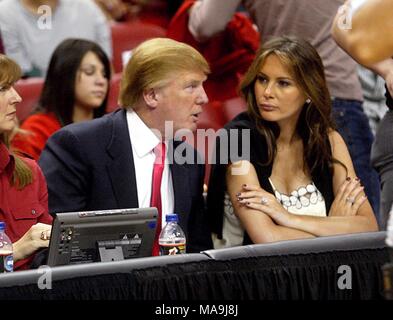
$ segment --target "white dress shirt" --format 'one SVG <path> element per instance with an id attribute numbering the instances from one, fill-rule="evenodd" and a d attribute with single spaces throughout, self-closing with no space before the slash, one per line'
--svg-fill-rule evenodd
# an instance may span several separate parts
<path id="1" fill-rule="evenodd" d="M 142 208 L 150 207 L 152 184 L 152 176 L 154 163 L 155 159 L 154 148 L 161 142 L 157 136 L 153 133 L 133 110 L 127 110 L 127 121 L 132 148 L 136 180 L 139 207 Z M 165 164 L 161 184 L 162 218 L 162 227 L 166 225 L 165 218 L 166 214 L 174 213 L 174 193 L 171 173 L 168 162 L 168 153 L 166 152 Z M 165 142 L 166 148 L 169 145 Z"/>

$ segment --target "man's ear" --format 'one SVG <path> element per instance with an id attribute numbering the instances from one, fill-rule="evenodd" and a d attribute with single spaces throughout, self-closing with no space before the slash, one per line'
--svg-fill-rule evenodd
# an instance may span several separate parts
<path id="1" fill-rule="evenodd" d="M 146 104 L 151 108 L 156 108 L 158 103 L 158 99 L 157 92 L 154 88 L 150 88 L 143 91 L 143 97 Z"/>

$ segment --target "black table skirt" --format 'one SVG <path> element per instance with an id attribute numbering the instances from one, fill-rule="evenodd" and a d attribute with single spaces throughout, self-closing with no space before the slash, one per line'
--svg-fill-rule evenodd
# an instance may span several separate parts
<path id="1" fill-rule="evenodd" d="M 327 300 L 370 299 L 380 300 L 384 298 L 382 268 L 389 260 L 387 248 L 372 249 L 275 256 L 266 256 L 219 261 L 213 260 L 176 264 L 132 270 L 128 273 L 108 274 L 73 278 L 53 282 L 51 290 L 40 290 L 36 284 L 0 288 L 0 299 L 53 300 L 57 299 L 78 300 L 104 299 L 115 300 L 181 300 L 185 301 L 200 300 Z M 338 283 L 340 277 L 339 266 L 349 266 L 351 273 L 350 282 L 345 282 L 351 289 L 340 289 Z M 344 274 L 349 277 L 348 271 Z"/>

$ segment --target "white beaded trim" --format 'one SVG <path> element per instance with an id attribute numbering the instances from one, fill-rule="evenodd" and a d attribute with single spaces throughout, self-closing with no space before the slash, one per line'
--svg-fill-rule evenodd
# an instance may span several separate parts
<path id="1" fill-rule="evenodd" d="M 274 194 L 277 199 L 284 207 L 286 210 L 290 207 L 295 207 L 298 209 L 309 206 L 311 204 L 315 204 L 319 201 L 323 201 L 322 195 L 313 183 L 303 186 L 291 192 L 291 195 L 282 194 L 274 188 Z"/>

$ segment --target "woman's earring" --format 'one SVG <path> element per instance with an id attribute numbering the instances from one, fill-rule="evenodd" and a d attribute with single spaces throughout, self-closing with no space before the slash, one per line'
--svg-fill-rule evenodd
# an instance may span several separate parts
<path id="1" fill-rule="evenodd" d="M 311 103 L 311 99 L 307 98 L 309 99 L 306 99 L 306 103 L 309 104 Z"/>

